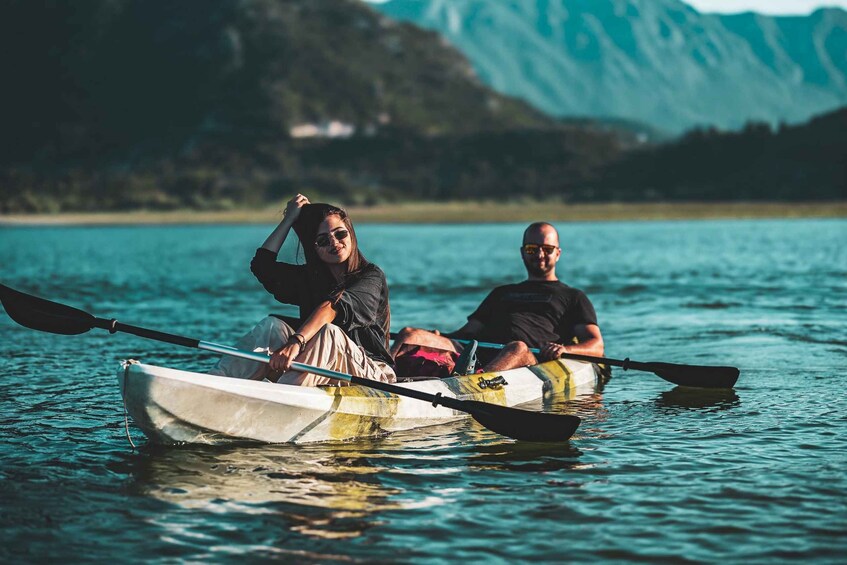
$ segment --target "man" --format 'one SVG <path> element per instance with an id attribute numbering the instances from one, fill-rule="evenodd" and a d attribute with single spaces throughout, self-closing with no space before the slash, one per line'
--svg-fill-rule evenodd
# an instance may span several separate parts
<path id="1" fill-rule="evenodd" d="M 449 338 L 465 338 L 505 344 L 504 348 L 486 362 L 483 368 L 488 372 L 496 372 L 558 358 L 563 353 L 573 353 L 601 357 L 605 349 L 593 306 L 582 291 L 561 283 L 556 276 L 556 265 L 562 254 L 556 229 L 550 223 L 532 223 L 524 232 L 521 255 L 529 277 L 523 282 L 495 288 L 459 330 L 446 334 L 407 327 L 401 331 L 391 351 L 396 356 L 405 344 L 423 346 L 456 352 L 461 351 L 461 346 Z M 537 356 L 529 348 L 537 348 L 541 350 Z"/>

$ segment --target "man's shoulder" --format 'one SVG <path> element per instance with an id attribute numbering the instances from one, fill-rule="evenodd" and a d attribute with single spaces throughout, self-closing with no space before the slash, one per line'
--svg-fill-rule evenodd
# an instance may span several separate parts
<path id="1" fill-rule="evenodd" d="M 554 296 L 564 300 L 569 301 L 583 297 L 587 297 L 584 291 L 575 287 L 572 287 L 558 280 L 554 281 L 534 281 L 526 280 L 521 282 L 502 285 L 494 288 L 489 294 L 490 297 L 496 298 L 528 294 Z"/>
<path id="2" fill-rule="evenodd" d="M 490 292 L 495 293 L 508 292 L 517 288 L 524 283 L 522 282 L 520 283 L 513 283 L 497 286 Z"/>

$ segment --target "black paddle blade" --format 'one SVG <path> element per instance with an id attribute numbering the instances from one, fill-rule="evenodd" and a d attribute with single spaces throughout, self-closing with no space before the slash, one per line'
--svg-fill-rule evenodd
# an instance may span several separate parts
<path id="1" fill-rule="evenodd" d="M 648 364 L 655 374 L 668 381 L 681 386 L 707 388 L 733 388 L 740 375 L 739 369 L 734 367 L 681 365 L 669 363 L 654 362 Z"/>
<path id="2" fill-rule="evenodd" d="M 519 440 L 537 442 L 564 442 L 573 436 L 581 421 L 579 417 L 561 414 L 534 412 L 476 401 L 465 400 L 462 407 L 478 422 L 486 428 L 499 434 Z"/>
<path id="3" fill-rule="evenodd" d="M 26 294 L 4 285 L 0 285 L 0 299 L 6 312 L 14 321 L 23 326 L 33 329 L 57 334 L 72 335 L 85 333 L 95 326 L 95 318 L 90 314 L 81 310 Z"/>

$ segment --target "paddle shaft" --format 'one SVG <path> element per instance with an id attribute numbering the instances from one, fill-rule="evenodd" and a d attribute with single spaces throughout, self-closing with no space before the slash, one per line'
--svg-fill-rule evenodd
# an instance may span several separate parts
<path id="1" fill-rule="evenodd" d="M 566 441 L 574 434 L 580 424 L 580 418 L 572 415 L 535 412 L 474 400 L 463 400 L 452 397 L 444 397 L 441 393 L 431 394 L 425 392 L 305 364 L 294 361 L 290 368 L 302 372 L 308 372 L 395 394 L 429 402 L 435 407 L 439 405 L 469 414 L 487 429 L 514 439 L 532 441 Z M 85 311 L 30 295 L 0 284 L 0 301 L 11 318 L 24 327 L 64 335 L 79 335 L 95 328 L 105 329 L 112 333 L 120 332 L 133 334 L 140 337 L 247 359 L 268 364 L 271 357 L 266 353 L 242 351 L 231 347 L 122 323 L 114 319 L 98 318 Z"/>
<path id="2" fill-rule="evenodd" d="M 622 360 L 571 353 L 563 353 L 558 357 L 574 360 L 620 367 L 625 371 L 631 370 L 650 372 L 661 378 L 677 385 L 707 388 L 733 388 L 740 374 L 739 368 L 726 366 L 704 366 L 658 362 L 643 362 L 633 361 L 628 358 Z M 478 347 L 493 349 L 503 349 L 506 345 L 497 343 L 485 342 L 477 342 Z M 299 319 L 283 316 L 276 316 L 291 324 L 295 325 L 299 324 Z M 472 340 L 457 339 L 456 341 L 468 345 Z M 539 348 L 530 348 L 529 351 L 535 354 L 540 354 Z M 391 333 L 390 337 L 395 340 L 399 338 L 399 334 Z"/>
<path id="3" fill-rule="evenodd" d="M 628 360 L 619 360 L 585 355 L 566 353 L 562 353 L 558 357 L 569 359 L 616 366 L 621 366 L 625 370 L 629 368 L 650 371 L 649 363 L 644 363 Z M 495 349 L 503 349 L 506 345 L 487 342 L 478 342 L 479 347 Z M 542 351 L 538 348 L 529 348 L 529 351 L 535 354 L 538 354 Z M 471 342 L 468 340 L 464 340 L 458 339 L 459 343 L 467 344 Z"/>
<path id="4" fill-rule="evenodd" d="M 726 366 L 704 366 L 677 364 L 664 362 L 644 362 L 632 361 L 628 358 L 622 360 L 571 353 L 563 353 L 558 356 L 562 358 L 621 367 L 626 371 L 630 369 L 650 372 L 661 378 L 678 385 L 708 388 L 733 388 L 740 374 L 739 368 Z M 503 349 L 506 345 L 486 342 L 478 342 L 478 346 L 488 348 Z M 536 354 L 541 352 L 538 348 L 530 348 L 529 351 Z M 472 342 L 460 339 L 459 342 L 466 344 Z"/>
<path id="5" fill-rule="evenodd" d="M 95 318 L 94 325 L 100 328 L 107 329 L 112 333 L 119 332 L 132 334 L 141 337 L 170 343 L 264 363 L 269 363 L 270 358 L 266 353 L 244 351 L 230 346 L 199 340 L 122 323 L 115 320 L 107 320 L 103 318 Z M 370 379 L 366 379 L 345 373 L 297 362 L 292 362 L 291 369 L 300 372 L 307 372 L 364 386 L 381 390 L 389 393 L 405 396 L 432 403 L 435 408 L 439 405 L 463 412 L 469 412 L 463 405 L 463 401 L 438 394 L 431 394 Z"/>
<path id="6" fill-rule="evenodd" d="M 535 412 L 473 400 L 462 400 L 437 393 L 433 394 L 380 381 L 355 376 L 298 362 L 292 362 L 291 370 L 312 373 L 393 394 L 431 403 L 433 407 L 441 406 L 471 415 L 475 420 L 491 431 L 515 439 L 531 441 L 566 441 L 574 434 L 580 422 L 580 418 L 572 415 Z M 242 351 L 229 346 L 198 340 L 121 323 L 114 320 L 95 319 L 99 328 L 102 322 L 108 322 L 110 332 L 121 331 L 143 337 L 269 364 L 270 358 L 266 353 Z"/>
<path id="7" fill-rule="evenodd" d="M 655 372 L 660 364 L 662 368 L 673 367 L 678 367 L 683 368 L 689 366 L 666 363 L 640 362 L 627 359 L 621 360 L 577 354 L 567 353 L 561 353 L 558 358 L 562 358 L 621 367 L 625 370 L 631 369 L 651 372 Z M 478 347 L 489 349 L 505 349 L 505 344 L 477 341 Z M 473 340 L 448 338 L 466 345 L 471 344 Z M 534 354 L 542 353 L 539 348 L 531 348 L 527 349 Z M 391 332 L 390 337 L 397 340 L 399 334 Z M 721 370 L 725 367 L 717 367 Z"/>
<path id="8" fill-rule="evenodd" d="M 533 441 L 565 441 L 574 434 L 580 422 L 580 418 L 571 415 L 534 412 L 472 400 L 462 400 L 437 393 L 433 394 L 384 382 L 359 377 L 298 362 L 292 362 L 291 369 L 301 372 L 308 372 L 401 396 L 409 397 L 430 403 L 436 408 L 440 405 L 453 410 L 469 414 L 478 422 L 491 431 L 512 438 Z M 265 353 L 244 351 L 228 346 L 126 324 L 113 320 L 90 317 L 91 326 L 106 329 L 113 333 L 119 332 L 128 333 L 141 337 L 269 364 L 270 356 Z"/>
<path id="9" fill-rule="evenodd" d="M 269 364 L 270 358 L 266 353 L 244 351 L 233 347 L 185 337 L 177 335 L 122 323 L 115 320 L 108 320 L 101 318 L 95 318 L 96 327 L 107 329 L 112 333 L 119 332 L 132 334 L 144 338 L 171 343 L 176 345 L 200 349 L 217 353 Z M 290 367 L 295 371 L 308 372 L 350 382 L 356 377 L 343 373 L 299 363 L 294 361 Z"/>

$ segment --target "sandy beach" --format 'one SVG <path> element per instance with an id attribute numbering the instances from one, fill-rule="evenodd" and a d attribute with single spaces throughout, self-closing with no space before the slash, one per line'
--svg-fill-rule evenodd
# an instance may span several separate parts
<path id="1" fill-rule="evenodd" d="M 835 202 L 806 202 L 796 203 L 774 202 L 670 203 L 618 203 L 568 204 L 560 202 L 517 202 L 505 203 L 483 202 L 412 202 L 366 206 L 353 205 L 346 208 L 355 220 L 362 223 L 487 223 L 522 222 L 538 220 L 559 221 L 603 221 L 670 220 L 732 218 L 808 218 L 847 217 L 847 201 Z M 105 212 L 40 214 L 20 214 L 0 215 L 0 226 L 27 225 L 129 225 L 152 224 L 269 224 L 278 220 L 284 207 L 283 201 L 263 209 L 241 209 L 222 211 L 200 211 L 194 210 Z"/>

